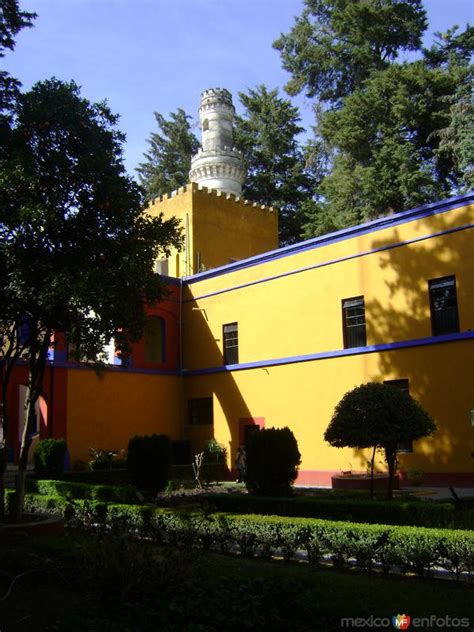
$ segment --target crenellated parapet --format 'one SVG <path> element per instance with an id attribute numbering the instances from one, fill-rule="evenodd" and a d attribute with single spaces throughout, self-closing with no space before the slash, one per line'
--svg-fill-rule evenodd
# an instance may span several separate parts
<path id="1" fill-rule="evenodd" d="M 154 205 L 187 193 L 196 193 L 200 195 L 212 197 L 220 197 L 240 205 L 254 208 L 271 213 L 277 214 L 278 210 L 274 207 L 264 205 L 245 199 L 240 195 L 233 193 L 226 192 L 220 189 L 210 188 L 199 184 L 195 182 L 192 182 L 184 186 L 163 196 L 158 197 L 152 200 L 150 204 L 152 206 Z"/>

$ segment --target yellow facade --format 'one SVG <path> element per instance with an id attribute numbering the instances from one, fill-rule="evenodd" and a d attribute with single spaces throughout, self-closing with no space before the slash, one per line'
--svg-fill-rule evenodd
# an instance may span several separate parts
<path id="1" fill-rule="evenodd" d="M 183 338 L 186 399 L 214 397 L 214 437 L 230 449 L 232 461 L 240 441 L 239 418 L 264 418 L 266 427 L 291 427 L 297 439 L 302 455 L 302 480 L 327 483 L 330 473 L 348 469 L 364 471 L 368 454 L 331 448 L 323 441 L 323 433 L 340 398 L 356 385 L 370 381 L 409 379 L 410 393 L 423 404 L 439 424 L 436 436 L 416 442 L 413 453 L 400 455 L 400 469 L 419 468 L 427 472 L 473 475 L 474 431 L 469 412 L 474 409 L 474 277 L 472 232 L 474 205 L 461 203 L 432 214 L 418 213 L 397 224 L 396 216 L 366 228 L 303 243 L 229 267 L 225 271 L 204 273 L 187 280 L 183 308 Z M 455 275 L 459 316 L 459 334 L 449 342 L 432 336 L 428 280 Z M 367 348 L 343 350 L 342 300 L 364 296 L 367 336 Z M 223 369 L 223 324 L 238 323 L 239 365 Z"/>
<path id="2" fill-rule="evenodd" d="M 156 199 L 147 209 L 147 213 L 154 216 L 162 214 L 165 220 L 175 216 L 180 220 L 184 239 L 183 249 L 179 253 L 174 251 L 168 261 L 168 275 L 172 277 L 185 277 L 201 271 L 228 264 L 233 260 L 239 260 L 271 250 L 278 247 L 278 220 L 277 211 L 271 208 L 251 203 L 234 195 L 208 189 L 192 183 L 167 196 Z"/>
<path id="3" fill-rule="evenodd" d="M 322 437 L 340 397 L 356 386 L 369 381 L 408 380 L 410 393 L 427 409 L 439 426 L 435 436 L 415 442 L 413 452 L 399 455 L 400 470 L 422 469 L 435 481 L 474 485 L 474 270 L 473 257 L 474 195 L 461 196 L 302 243 L 276 250 L 277 213 L 190 185 L 150 206 L 149 212 L 179 217 L 186 232 L 186 249 L 169 260 L 168 274 L 178 278 L 180 301 L 176 318 L 179 323 L 181 365 L 173 372 L 157 374 L 128 370 L 105 372 L 101 378 L 88 371 L 70 371 L 68 386 L 68 442 L 73 458 L 86 459 L 88 447 L 125 448 L 132 435 L 165 432 L 173 439 L 189 439 L 194 453 L 202 449 L 206 439 L 214 437 L 227 448 L 232 468 L 245 425 L 253 422 L 268 427 L 291 427 L 302 455 L 300 483 L 329 484 L 331 475 L 342 470 L 365 471 L 368 454 L 357 450 L 329 448 Z M 432 330 L 429 281 L 454 276 L 460 329 L 448 335 L 436 335 Z M 365 308 L 366 345 L 344 348 L 342 301 L 363 296 Z M 238 323 L 238 364 L 223 366 L 223 325 Z M 190 412 L 194 402 L 212 399 L 213 423 L 198 424 Z"/>
<path id="4" fill-rule="evenodd" d="M 105 371 L 98 375 L 92 370 L 71 369 L 68 373 L 67 394 L 68 417 L 67 422 L 67 442 L 72 461 L 90 461 L 89 451 L 90 447 L 108 450 L 126 450 L 130 438 L 136 435 L 147 435 L 157 433 L 165 433 L 172 439 L 178 439 L 184 433 L 179 421 L 182 417 L 182 395 L 180 378 L 173 376 L 148 374 L 139 372 Z"/>

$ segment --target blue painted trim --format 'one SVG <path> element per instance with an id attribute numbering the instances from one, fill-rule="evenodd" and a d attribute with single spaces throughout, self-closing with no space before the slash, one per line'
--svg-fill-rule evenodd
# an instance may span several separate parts
<path id="1" fill-rule="evenodd" d="M 183 371 L 184 377 L 189 377 L 217 373 L 222 373 L 284 365 L 333 358 L 367 354 L 369 353 L 391 351 L 399 349 L 461 341 L 462 340 L 474 339 L 474 331 L 468 331 L 466 332 L 442 335 L 390 343 L 345 349 L 334 350 L 323 352 L 294 356 L 273 359 L 232 365 L 227 365 L 187 371 Z"/>
<path id="2" fill-rule="evenodd" d="M 440 236 L 474 228 L 474 224 L 467 224 L 424 236 L 405 241 L 398 242 L 370 250 L 350 255 L 336 259 L 314 264 L 279 274 L 261 278 L 257 280 L 242 284 L 233 286 L 188 299 L 184 300 L 182 304 L 204 299 L 221 294 L 271 281 L 316 269 L 377 253 L 390 250 L 423 241 Z"/>
<path id="3" fill-rule="evenodd" d="M 233 263 L 222 266 L 184 278 L 185 283 L 190 284 L 206 280 L 211 278 L 275 260 L 284 257 L 310 250 L 358 236 L 381 230 L 414 220 L 445 212 L 468 204 L 474 200 L 474 191 L 463 195 L 457 196 L 384 217 L 308 240 L 293 245 L 287 246 L 258 255 Z"/>

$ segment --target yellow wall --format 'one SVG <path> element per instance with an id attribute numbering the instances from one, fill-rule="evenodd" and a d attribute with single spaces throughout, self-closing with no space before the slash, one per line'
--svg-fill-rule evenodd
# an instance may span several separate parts
<path id="1" fill-rule="evenodd" d="M 364 382 L 405 378 L 409 379 L 411 393 L 434 417 L 438 425 L 436 436 L 415 442 L 413 454 L 400 455 L 400 469 L 420 468 L 427 472 L 473 472 L 474 429 L 471 425 L 469 412 L 474 406 L 474 385 L 468 369 L 474 357 L 474 340 L 380 353 L 375 353 L 224 373 L 190 377 L 185 380 L 186 398 L 214 396 L 214 431 L 216 439 L 230 449 L 232 464 L 238 445 L 238 419 L 248 417 L 265 417 L 265 427 L 290 427 L 295 434 L 302 457 L 301 470 L 321 471 L 364 470 L 370 452 L 331 448 L 324 442 L 323 437 L 337 403 L 347 391 Z"/>
<path id="2" fill-rule="evenodd" d="M 201 281 L 191 283 L 183 295 L 188 301 L 184 306 L 184 367 L 189 370 L 222 365 L 222 324 L 238 321 L 239 335 L 239 362 L 250 362 L 339 349 L 343 348 L 341 300 L 362 295 L 365 300 L 368 345 L 400 341 L 431 336 L 428 280 L 455 273 L 456 279 L 461 331 L 474 330 L 474 307 L 472 241 L 472 231 L 466 230 L 427 239 L 404 246 L 362 256 L 358 254 L 404 241 L 427 236 L 473 221 L 474 205 L 368 234 Z M 263 282 L 267 278 L 293 272 L 305 267 L 331 262 L 343 258 L 347 260 Z M 231 288 L 255 282 L 256 284 L 234 290 Z"/>
<path id="3" fill-rule="evenodd" d="M 343 349 L 341 299 L 363 295 L 365 299 L 368 346 L 431 337 L 428 279 L 456 274 L 460 332 L 474 330 L 474 271 L 472 255 L 472 229 L 436 236 L 432 235 L 472 223 L 474 206 L 466 206 L 456 209 L 348 239 L 208 279 L 192 281 L 184 293 L 184 368 L 190 371 L 222 366 L 222 325 L 238 321 L 239 363 L 264 361 Z M 473 472 L 474 430 L 470 422 L 470 410 L 474 409 L 474 381 L 471 374 L 474 361 L 474 339 L 415 347 L 222 373 L 216 372 L 185 377 L 185 398 L 214 396 L 214 430 L 216 439 L 231 449 L 231 464 L 238 444 L 238 417 L 264 417 L 266 426 L 289 426 L 294 432 L 302 453 L 302 470 L 319 470 L 364 469 L 367 456 L 328 447 L 322 438 L 335 406 L 345 392 L 364 382 L 408 378 L 412 395 L 422 403 L 440 425 L 436 437 L 416 442 L 414 454 L 400 456 L 401 469 L 415 467 L 431 472 Z M 293 273 L 316 264 L 328 264 L 298 273 Z M 391 246 L 411 240 L 420 240 L 400 247 Z M 291 274 L 263 282 L 267 277 Z M 364 253 L 386 247 L 387 249 L 360 256 Z M 237 290 L 231 288 L 251 283 Z"/>
<path id="4" fill-rule="evenodd" d="M 105 371 L 99 377 L 93 370 L 77 370 L 71 369 L 68 373 L 67 402 L 68 408 L 68 445 L 72 463 L 77 460 L 88 461 L 90 447 L 112 450 L 127 449 L 129 439 L 136 434 L 140 435 L 165 433 L 172 439 L 179 439 L 182 433 L 180 421 L 182 417 L 182 391 L 181 378 L 171 376 L 111 371 Z"/>
<path id="5" fill-rule="evenodd" d="M 228 264 L 231 259 L 242 259 L 274 249 L 278 247 L 278 218 L 277 211 L 266 207 L 246 202 L 241 198 L 211 190 L 193 183 L 181 188 L 169 195 L 155 200 L 147 209 L 147 213 L 155 216 L 162 213 L 164 218 L 176 217 L 180 220 L 185 241 L 181 253 L 173 252 L 169 260 L 168 276 L 180 277 L 194 274 L 203 269 L 208 269 Z"/>

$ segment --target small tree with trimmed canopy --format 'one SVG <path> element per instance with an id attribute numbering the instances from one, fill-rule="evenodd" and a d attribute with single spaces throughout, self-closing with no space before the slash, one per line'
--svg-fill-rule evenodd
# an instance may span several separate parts
<path id="1" fill-rule="evenodd" d="M 337 405 L 330 423 L 324 434 L 324 439 L 333 447 L 380 448 L 384 450 L 389 476 L 387 491 L 387 498 L 392 499 L 393 483 L 397 465 L 397 447 L 399 443 L 414 440 L 431 435 L 436 431 L 436 424 L 432 418 L 410 394 L 387 384 L 375 383 L 369 383 L 361 385 L 346 393 Z"/>

